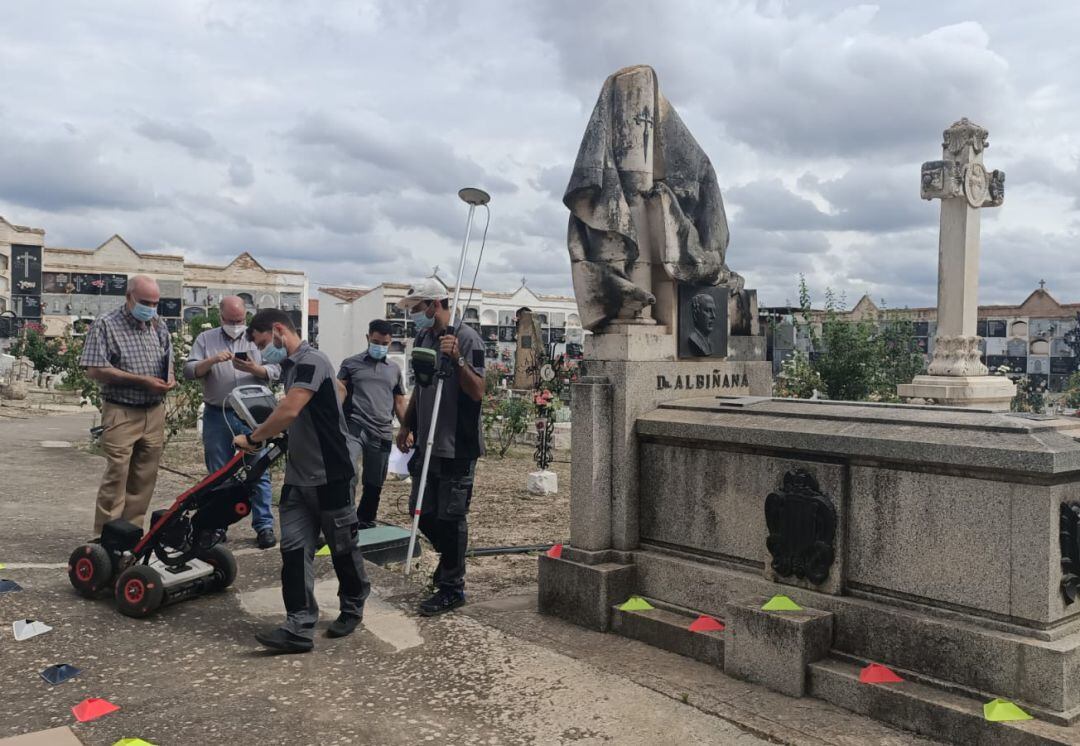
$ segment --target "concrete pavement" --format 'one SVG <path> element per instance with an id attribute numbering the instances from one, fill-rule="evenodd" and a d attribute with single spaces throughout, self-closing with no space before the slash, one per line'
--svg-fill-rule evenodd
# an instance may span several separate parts
<path id="1" fill-rule="evenodd" d="M 548 744 L 618 742 L 628 744 L 827 744 L 905 744 L 925 742 L 813 700 L 791 700 L 721 676 L 715 669 L 625 639 L 588 632 L 537 614 L 530 592 L 467 607 L 463 613 L 427 620 L 412 614 L 423 589 L 395 574 L 371 567 L 375 590 L 362 631 L 341 641 L 317 637 L 316 652 L 301 656 L 268 656 L 251 638 L 255 630 L 280 620 L 279 553 L 254 550 L 248 525 L 230 532 L 230 547 L 239 553 L 240 576 L 230 592 L 173 606 L 144 621 L 122 617 L 107 601 L 89 602 L 74 595 L 63 568 L 71 550 L 90 536 L 93 500 L 104 461 L 67 445 L 85 439 L 91 417 L 66 415 L 0 422 L 0 562 L 9 565 L 0 575 L 18 581 L 26 590 L 0 597 L 0 737 L 69 724 L 85 744 L 111 744 L 122 737 L 140 737 L 155 744 Z M 123 709 L 97 721 L 76 725 L 69 708 L 86 697 L 105 697 Z M 318 593 L 326 621 L 336 614 L 336 586 L 329 558 L 318 558 Z M 52 688 L 39 678 L 38 671 L 60 661 L 85 669 L 78 678 Z M 22 642 L 14 642 L 9 623 L 25 617 L 53 625 L 53 632 Z M 188 483 L 163 471 L 153 507 L 164 506 Z"/>

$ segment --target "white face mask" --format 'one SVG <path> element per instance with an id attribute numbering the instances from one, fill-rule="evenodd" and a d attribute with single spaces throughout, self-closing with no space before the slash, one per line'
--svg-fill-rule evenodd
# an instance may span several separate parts
<path id="1" fill-rule="evenodd" d="M 246 324 L 223 324 L 222 327 L 223 330 L 230 338 L 237 339 L 244 334 L 246 328 Z"/>

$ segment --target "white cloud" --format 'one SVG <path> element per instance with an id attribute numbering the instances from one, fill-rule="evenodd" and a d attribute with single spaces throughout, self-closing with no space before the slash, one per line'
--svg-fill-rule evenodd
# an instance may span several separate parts
<path id="1" fill-rule="evenodd" d="M 1070 261 L 1080 222 L 1080 51 L 1066 33 L 1080 23 L 1080 9 L 1068 3 L 1020 8 L 1003 0 L 959 0 L 937 7 L 899 2 L 870 6 L 835 0 L 814 3 L 687 0 L 660 2 L 483 0 L 480 4 L 257 0 L 160 4 L 105 0 L 86 6 L 61 0 L 42 0 L 5 11 L 5 44 L 0 46 L 0 215 L 46 228 L 50 244 L 94 246 L 117 231 L 144 250 L 180 250 L 208 261 L 226 261 L 245 249 L 272 265 L 304 267 L 314 279 L 362 286 L 455 266 L 467 209 L 454 196 L 459 187 L 475 183 L 492 191 L 492 223 L 481 283 L 510 290 L 524 274 L 539 291 L 566 292 L 570 287 L 561 196 L 587 119 L 604 77 L 625 64 L 652 63 L 666 94 L 715 164 L 733 229 L 728 264 L 758 288 L 762 305 L 791 300 L 801 271 L 819 296 L 827 284 L 855 299 L 865 291 L 896 306 L 934 303 L 937 205 L 918 198 L 919 165 L 939 155 L 941 130 L 965 115 L 991 130 L 987 166 L 1008 172 L 1006 205 L 983 216 L 983 300 L 1000 302 L 1021 300 L 1040 277 L 1053 278 L 1064 301 L 1075 284 Z"/>

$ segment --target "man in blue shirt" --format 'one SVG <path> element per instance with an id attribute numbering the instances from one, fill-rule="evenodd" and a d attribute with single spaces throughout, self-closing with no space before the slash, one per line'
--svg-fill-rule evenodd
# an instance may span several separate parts
<path id="1" fill-rule="evenodd" d="M 262 365 L 258 346 L 246 338 L 246 306 L 239 296 L 226 296 L 219 304 L 221 326 L 204 331 L 195 339 L 182 373 L 187 380 L 202 380 L 204 405 L 202 436 L 204 447 L 204 459 L 208 473 L 214 473 L 228 462 L 236 452 L 232 441 L 237 435 L 250 432 L 250 428 L 225 405 L 225 398 L 238 386 L 262 384 L 279 379 L 279 365 Z M 260 549 L 267 549 L 276 545 L 271 504 L 272 497 L 270 474 L 268 469 L 257 484 L 251 500 L 252 526 L 257 536 L 257 544 Z"/>

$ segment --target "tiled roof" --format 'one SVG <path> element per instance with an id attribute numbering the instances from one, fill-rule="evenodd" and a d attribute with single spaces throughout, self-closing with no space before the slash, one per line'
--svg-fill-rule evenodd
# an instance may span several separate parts
<path id="1" fill-rule="evenodd" d="M 370 289 L 329 287 L 319 287 L 318 291 L 332 296 L 346 302 L 351 303 L 370 292 Z"/>

